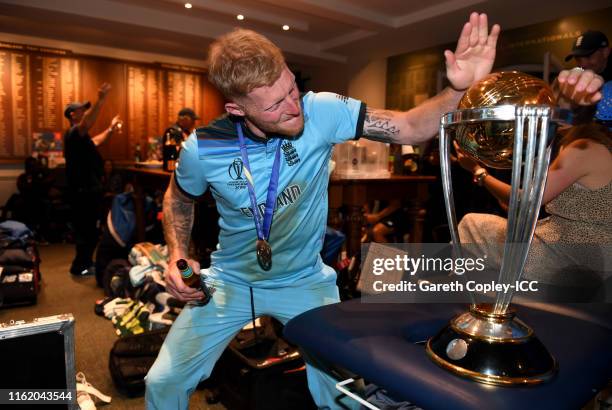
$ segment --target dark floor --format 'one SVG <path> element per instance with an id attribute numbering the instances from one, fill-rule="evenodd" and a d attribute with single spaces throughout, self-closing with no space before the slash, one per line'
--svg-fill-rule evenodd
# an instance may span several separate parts
<path id="1" fill-rule="evenodd" d="M 67 270 L 74 255 L 74 245 L 55 244 L 39 248 L 41 259 L 42 284 L 37 304 L 33 306 L 0 309 L 0 322 L 7 322 L 11 320 L 26 320 L 65 313 L 71 313 L 75 318 L 75 342 L 76 370 L 84 372 L 88 382 L 105 394 L 112 396 L 112 403 L 108 405 L 99 404 L 98 408 L 117 409 L 144 409 L 144 398 L 128 398 L 120 394 L 114 387 L 108 368 L 108 358 L 110 350 L 117 337 L 110 321 L 94 314 L 94 302 L 103 296 L 103 291 L 97 288 L 93 277 L 83 278 L 73 278 Z M 221 404 L 209 405 L 204 401 L 204 391 L 196 391 L 190 402 L 190 409 L 225 410 Z"/>
<path id="2" fill-rule="evenodd" d="M 144 401 L 143 397 L 130 399 L 124 396 L 115 389 L 108 368 L 108 354 L 117 337 L 110 321 L 94 314 L 94 302 L 103 296 L 102 290 L 96 287 L 94 277 L 75 279 L 68 272 L 68 268 L 74 254 L 74 245 L 55 244 L 47 246 L 39 247 L 41 258 L 42 285 L 37 304 L 33 306 L 0 309 L 0 323 L 12 320 L 26 320 L 65 313 L 71 313 L 76 319 L 75 345 L 76 363 L 76 370 L 84 372 L 88 381 L 101 392 L 112 396 L 112 403 L 108 405 L 98 404 L 99 409 L 116 409 L 121 410 L 144 409 Z M 190 409 L 197 410 L 207 409 L 214 410 L 226 410 L 222 404 L 208 405 L 204 398 L 204 391 L 196 390 L 190 401 Z M 593 400 L 583 410 L 597 409 Z"/>

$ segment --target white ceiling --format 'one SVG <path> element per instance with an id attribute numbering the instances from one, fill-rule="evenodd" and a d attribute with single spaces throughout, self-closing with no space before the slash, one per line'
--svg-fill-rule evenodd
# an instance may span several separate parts
<path id="1" fill-rule="evenodd" d="M 182 0 L 0 0 L 0 32 L 9 33 L 170 55 L 193 59 L 204 59 L 207 46 L 213 38 L 238 26 L 254 29 L 268 36 L 284 50 L 290 62 L 320 65 L 384 57 L 454 41 L 471 10 L 486 11 L 493 21 L 501 24 L 502 28 L 514 28 L 610 6 L 610 0 L 510 0 L 285 0 L 191 0 L 192 8 L 186 9 Z M 242 14 L 247 18 L 241 22 L 236 19 L 236 14 Z M 284 23 L 292 28 L 288 32 L 280 29 Z"/>

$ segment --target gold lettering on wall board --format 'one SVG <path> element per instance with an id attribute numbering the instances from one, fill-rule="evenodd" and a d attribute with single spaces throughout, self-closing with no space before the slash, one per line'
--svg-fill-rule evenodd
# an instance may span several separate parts
<path id="1" fill-rule="evenodd" d="M 517 42 L 511 43 L 504 47 L 508 49 L 528 47 L 538 44 L 550 43 L 570 39 L 574 39 L 582 33 L 579 31 L 572 31 L 570 32 L 560 33 L 551 35 L 543 36 L 535 38 L 523 40 Z"/>

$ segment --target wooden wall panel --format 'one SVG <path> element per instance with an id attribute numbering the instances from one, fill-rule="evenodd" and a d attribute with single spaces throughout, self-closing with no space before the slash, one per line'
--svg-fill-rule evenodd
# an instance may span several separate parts
<path id="1" fill-rule="evenodd" d="M 202 118 L 200 121 L 200 125 L 207 124 L 218 116 L 225 112 L 224 106 L 225 100 L 222 94 L 209 82 L 207 78 L 203 78 L 202 97 L 202 110 L 198 113 Z"/>
<path id="2" fill-rule="evenodd" d="M 11 58 L 11 54 L 12 53 L 0 50 L 0 156 L 5 156 L 10 155 L 13 151 L 12 120 L 12 95 L 11 91 L 12 87 Z"/>
<path id="3" fill-rule="evenodd" d="M 105 82 L 109 83 L 112 87 L 99 114 L 96 123 L 89 133 L 93 136 L 108 128 L 113 117 L 118 114 L 124 120 L 128 118 L 127 105 L 127 83 L 125 73 L 125 63 L 102 59 L 82 59 L 82 86 L 83 98 L 93 103 L 98 99 L 98 87 Z M 128 144 L 126 131 L 122 129 L 122 133 L 116 133 L 99 147 L 102 157 L 110 159 L 120 159 L 127 158 L 128 152 Z"/>
<path id="4" fill-rule="evenodd" d="M 184 107 L 191 107 L 203 118 L 197 125 L 204 125 L 223 112 L 223 99 L 207 80 L 205 72 L 199 68 L 160 64 L 137 63 L 113 59 L 73 54 L 68 50 L 42 48 L 32 46 L 0 42 L 0 160 L 21 159 L 31 154 L 34 135 L 48 137 L 61 143 L 61 135 L 68 126 L 68 122 L 63 116 L 63 109 L 68 102 L 88 100 L 94 103 L 97 99 L 97 88 L 104 82 L 110 83 L 112 88 L 92 130 L 91 136 L 101 132 L 108 127 L 113 116 L 119 114 L 124 123 L 121 133 L 116 133 L 99 148 L 104 158 L 119 160 L 133 160 L 136 143 L 141 145 L 142 154 L 146 153 L 147 140 L 151 137 L 159 137 L 168 126 L 176 121 L 177 112 Z"/>

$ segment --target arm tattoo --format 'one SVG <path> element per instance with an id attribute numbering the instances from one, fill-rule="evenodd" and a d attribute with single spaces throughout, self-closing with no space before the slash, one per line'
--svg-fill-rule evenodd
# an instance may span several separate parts
<path id="1" fill-rule="evenodd" d="M 194 203 L 179 192 L 173 178 L 163 200 L 163 223 L 164 235 L 168 248 L 168 253 L 171 259 L 175 253 L 187 256 L 188 248 L 192 230 L 194 218 Z"/>
<path id="2" fill-rule="evenodd" d="M 373 140 L 384 142 L 395 142 L 399 133 L 399 126 L 393 122 L 395 116 L 394 112 L 367 108 L 366 111 L 364 125 L 364 137 Z"/>

